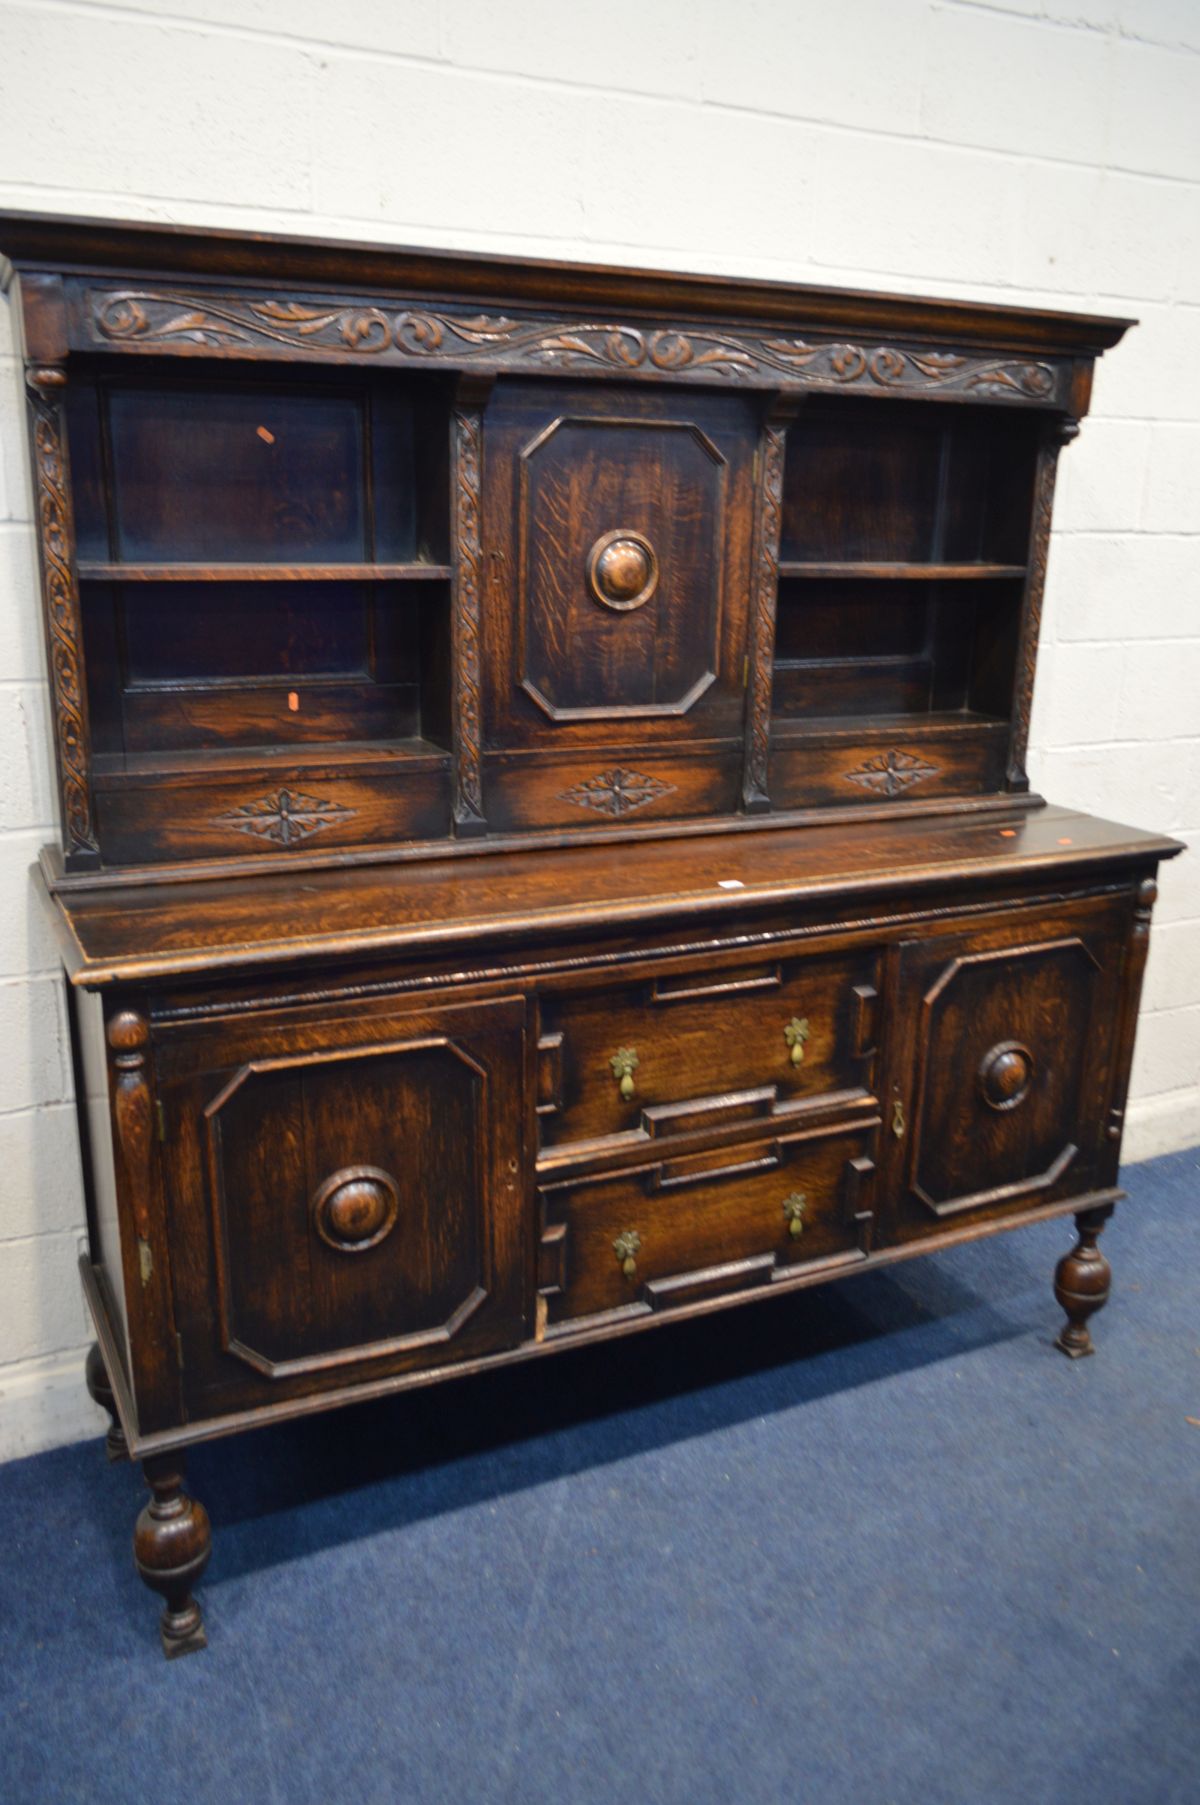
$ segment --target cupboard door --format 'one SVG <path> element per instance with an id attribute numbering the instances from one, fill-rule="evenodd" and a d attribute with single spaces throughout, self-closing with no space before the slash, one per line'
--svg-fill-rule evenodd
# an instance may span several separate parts
<path id="1" fill-rule="evenodd" d="M 1095 1182 L 1102 1147 L 1120 978 L 1128 925 L 1128 905 L 1106 899 L 1025 922 L 904 945 L 900 958 L 900 1055 L 887 1108 L 893 1135 L 903 1146 L 905 1234 L 928 1232 L 963 1214 L 1032 1206 L 1086 1191 Z"/>
<path id="2" fill-rule="evenodd" d="M 201 1204 L 208 1245 L 202 1286 L 185 1262 L 180 1280 L 185 1389 L 192 1412 L 200 1414 L 489 1351 L 520 1340 L 524 1326 L 526 1240 L 521 1213 L 523 1003 L 504 1001 L 396 1017 L 324 1024 L 279 1048 L 270 1036 L 262 1051 L 225 1070 L 200 1072 L 167 1096 L 168 1117 L 179 1117 L 178 1207 L 193 1218 Z"/>
<path id="3" fill-rule="evenodd" d="M 757 432 L 752 404 L 745 398 L 576 384 L 501 384 L 486 414 L 484 520 L 493 594 L 502 604 L 489 610 L 484 624 L 487 668 L 485 733 L 488 749 L 554 744 L 555 757 L 570 748 L 741 735 L 751 501 L 750 477 Z"/>

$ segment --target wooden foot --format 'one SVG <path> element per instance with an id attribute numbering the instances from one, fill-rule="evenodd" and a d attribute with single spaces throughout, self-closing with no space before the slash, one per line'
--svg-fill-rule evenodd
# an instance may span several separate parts
<path id="1" fill-rule="evenodd" d="M 206 1567 L 211 1553 L 211 1528 L 204 1506 L 185 1494 L 183 1463 L 181 1457 L 161 1455 L 143 1461 L 143 1472 L 153 1495 L 137 1519 L 134 1535 L 134 1560 L 143 1582 L 166 1601 L 159 1628 L 165 1657 L 169 1659 L 204 1648 L 207 1644 L 200 1608 L 191 1590 Z"/>
<path id="2" fill-rule="evenodd" d="M 1055 1344 L 1072 1359 L 1092 1354 L 1095 1350 L 1088 1327 L 1088 1319 L 1107 1302 L 1111 1285 L 1111 1267 L 1097 1245 L 1098 1238 L 1113 1209 L 1112 1204 L 1077 1213 L 1075 1220 L 1079 1238 L 1075 1246 L 1057 1265 L 1054 1283 L 1055 1296 L 1069 1319 Z"/>
<path id="3" fill-rule="evenodd" d="M 112 1388 L 99 1346 L 94 1343 L 88 1351 L 85 1368 L 85 1382 L 89 1393 L 95 1402 L 108 1412 L 111 1420 L 106 1439 L 106 1453 L 110 1462 L 128 1458 L 128 1446 L 119 1419 Z"/>

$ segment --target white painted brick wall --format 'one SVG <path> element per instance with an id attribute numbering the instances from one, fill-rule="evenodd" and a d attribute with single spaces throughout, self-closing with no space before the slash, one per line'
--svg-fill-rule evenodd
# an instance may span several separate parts
<path id="1" fill-rule="evenodd" d="M 1055 799 L 1183 835 L 1194 850 L 1164 872 L 1135 1069 L 1127 1150 L 1136 1157 L 1200 1140 L 1200 0 L 578 0 L 521 0 L 338 0 L 0 0 L 0 205 L 519 251 L 1137 313 L 1143 325 L 1099 367 L 1092 418 L 1063 461 L 1031 757 L 1033 781 Z M 86 1335 L 73 1268 L 82 1211 L 55 952 L 25 875 L 53 816 L 20 389 L 8 310 L 0 304 L 0 1125 L 0 1457 L 91 1428 L 77 1376 Z"/>

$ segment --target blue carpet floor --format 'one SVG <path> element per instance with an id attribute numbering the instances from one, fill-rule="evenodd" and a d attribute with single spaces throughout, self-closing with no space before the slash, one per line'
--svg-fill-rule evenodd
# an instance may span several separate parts
<path id="1" fill-rule="evenodd" d="M 143 1493 L 133 1468 L 106 1466 L 99 1440 L 0 1468 L 0 1797 L 8 1804 L 179 1798 L 191 1805 L 401 1805 L 494 1802 L 865 1805 L 1195 1804 L 1200 1798 L 1200 1425 L 1200 1151 L 1129 1169 L 1130 1198 L 1104 1236 L 1116 1279 L 1093 1359 L 1069 1364 L 1050 1344 L 1059 1323 L 1049 1279 L 1069 1226 L 1049 1224 L 698 1324 L 196 1451 L 190 1472 L 215 1521 L 216 1549 L 204 1590 L 210 1650 L 167 1666 L 157 1649 L 156 1604 L 131 1572 L 128 1535 Z"/>

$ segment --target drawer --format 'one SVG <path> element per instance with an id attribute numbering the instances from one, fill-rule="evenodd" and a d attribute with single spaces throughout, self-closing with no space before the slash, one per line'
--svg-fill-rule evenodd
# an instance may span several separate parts
<path id="1" fill-rule="evenodd" d="M 441 753 L 341 765 L 334 759 L 324 767 L 281 766 L 267 773 L 244 771 L 230 778 L 213 774 L 204 780 L 130 777 L 122 771 L 103 771 L 98 775 L 96 805 L 100 836 L 107 862 L 156 862 L 213 856 L 269 860 L 275 856 L 310 850 L 328 851 L 362 844 L 445 836 L 450 816 L 449 757 Z"/>
<path id="2" fill-rule="evenodd" d="M 771 747 L 769 785 L 773 807 L 784 810 L 823 806 L 852 807 L 997 792 L 1004 787 L 1007 741 L 1007 723 L 974 723 L 943 732 L 923 730 L 916 714 L 911 730 L 885 740 L 839 735 L 786 737 L 782 732 Z M 852 672 L 857 691 L 862 689 L 863 676 L 856 667 Z M 780 681 L 777 677 L 776 706 L 780 707 Z"/>
<path id="3" fill-rule="evenodd" d="M 538 1115 L 542 1150 L 628 1143 L 783 1115 L 835 1092 L 868 1093 L 873 1075 L 881 955 L 875 948 L 841 953 L 716 965 L 696 963 L 616 987 L 610 984 L 543 996 L 539 1021 Z"/>
<path id="4" fill-rule="evenodd" d="M 541 1225 L 539 1256 L 540 1313 L 546 1329 L 626 1309 L 658 1310 L 775 1281 L 802 1266 L 857 1264 L 870 1250 L 874 1216 L 875 1155 L 878 1117 L 858 1129 L 812 1129 L 623 1169 L 540 1185 Z"/>

